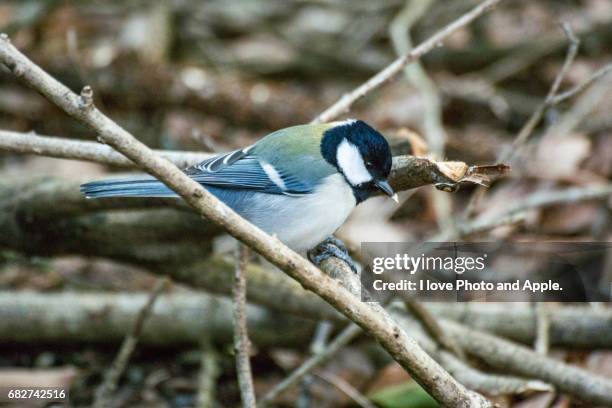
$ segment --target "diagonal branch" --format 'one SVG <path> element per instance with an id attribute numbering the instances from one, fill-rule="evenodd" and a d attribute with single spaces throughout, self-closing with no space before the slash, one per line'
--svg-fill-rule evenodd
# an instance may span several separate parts
<path id="1" fill-rule="evenodd" d="M 112 398 L 120 378 L 124 372 L 127 364 L 136 347 L 144 325 L 151 313 L 154 305 L 157 299 L 169 282 L 168 278 L 160 278 L 156 283 L 147 300 L 138 313 L 130 331 L 122 343 L 120 349 L 111 366 L 104 376 L 104 380 L 96 392 L 95 399 L 93 403 L 93 408 L 107 408 L 113 405 Z"/>
<path id="2" fill-rule="evenodd" d="M 501 0 L 486 0 L 459 18 L 440 30 L 435 34 L 412 50 L 408 53 L 401 56 L 395 60 L 383 70 L 379 72 L 357 88 L 343 96 L 335 103 L 319 115 L 312 121 L 315 123 L 328 122 L 349 111 L 352 105 L 358 100 L 362 98 L 375 89 L 381 86 L 395 77 L 408 65 L 414 62 L 433 49 L 440 46 L 446 38 L 461 28 L 469 24 L 481 15 L 496 6 Z"/>
<path id="3" fill-rule="evenodd" d="M 511 147 L 513 148 L 504 153 L 501 157 L 502 161 L 510 159 L 517 148 L 526 142 L 548 109 L 561 101 L 557 99 L 557 94 L 561 84 L 567 74 L 577 55 L 580 43 L 579 39 L 575 35 L 570 25 L 564 22 L 562 28 L 569 42 L 569 45 L 564 62 L 559 72 L 558 72 L 544 101 L 540 104 L 520 130 Z"/>
<path id="4" fill-rule="evenodd" d="M 381 319 L 380 310 L 361 301 L 338 283 L 279 241 L 245 220 L 167 160 L 160 157 L 105 115 L 94 106 L 91 88 L 86 86 L 78 96 L 33 63 L 11 45 L 7 36 L 3 34 L 0 38 L 0 61 L 25 83 L 38 91 L 71 116 L 95 130 L 101 140 L 110 145 L 179 194 L 184 200 L 201 214 L 253 249 L 296 280 L 305 288 L 314 292 L 360 326 L 373 337 L 442 405 L 460 407 L 488 407 L 492 404 L 479 394 L 469 391 L 446 372 L 420 348 L 416 342 L 391 319 Z M 490 5 L 496 4 L 498 0 L 482 3 Z"/>
<path id="5" fill-rule="evenodd" d="M 559 190 L 537 191 L 525 197 L 521 200 L 505 208 L 501 213 L 462 222 L 457 225 L 454 231 L 442 231 L 428 239 L 431 242 L 441 242 L 456 239 L 470 235 L 485 232 L 502 225 L 511 224 L 521 220 L 522 213 L 529 210 L 547 207 L 555 205 L 573 203 L 583 201 L 608 199 L 612 194 L 612 184 L 606 184 L 582 187 L 573 187 Z"/>
<path id="6" fill-rule="evenodd" d="M 454 336 L 467 353 L 477 357 L 488 364 L 506 372 L 530 378 L 538 378 L 555 386 L 559 391 L 567 393 L 586 401 L 605 406 L 612 404 L 612 381 L 608 378 L 590 373 L 585 370 L 548 357 L 537 353 L 528 348 L 477 330 L 470 329 L 453 322 L 443 321 L 443 327 Z"/>
<path id="7" fill-rule="evenodd" d="M 572 88 L 568 90 L 558 94 L 550 99 L 550 104 L 555 105 L 560 103 L 570 98 L 583 91 L 596 81 L 602 78 L 609 73 L 612 72 L 612 63 L 608 63 L 608 64 L 599 69 L 592 74 L 586 79 L 582 82 L 576 85 Z"/>

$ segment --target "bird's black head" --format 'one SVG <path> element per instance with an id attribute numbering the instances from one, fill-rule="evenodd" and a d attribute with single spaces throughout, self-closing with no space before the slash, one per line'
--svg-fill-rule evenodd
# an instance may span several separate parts
<path id="1" fill-rule="evenodd" d="M 387 182 L 387 178 L 391 170 L 392 158 L 389 146 L 385 138 L 377 131 L 361 120 L 348 120 L 343 122 L 339 122 L 324 133 L 321 146 L 322 155 L 329 163 L 336 167 L 353 189 L 357 202 L 362 202 L 380 190 L 391 197 L 396 197 L 394 192 Z"/>

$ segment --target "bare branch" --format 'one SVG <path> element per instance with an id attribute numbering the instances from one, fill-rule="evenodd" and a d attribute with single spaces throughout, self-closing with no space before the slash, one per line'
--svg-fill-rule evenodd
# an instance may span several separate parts
<path id="1" fill-rule="evenodd" d="M 499 161 L 507 161 L 511 159 L 519 147 L 525 143 L 531 135 L 548 109 L 556 104 L 555 99 L 560 86 L 574 61 L 577 54 L 580 42 L 574 33 L 571 27 L 568 23 L 563 23 L 562 28 L 569 43 L 564 62 L 561 68 L 557 74 L 544 100 L 533 112 L 527 121 L 520 130 L 509 149 L 503 151 L 498 157 Z M 481 188 L 477 188 L 474 192 L 464 210 L 462 218 L 466 221 L 472 214 L 478 201 L 485 191 Z M 503 220 L 505 224 L 509 220 Z M 442 232 L 443 235 L 448 232 Z"/>
<path id="2" fill-rule="evenodd" d="M 202 353 L 200 367 L 200 372 L 198 384 L 197 403 L 197 408 L 215 408 L 215 391 L 217 378 L 221 373 L 219 365 L 217 352 L 215 350 L 209 339 L 206 339 L 202 347 Z"/>
<path id="3" fill-rule="evenodd" d="M 309 373 L 315 368 L 322 365 L 339 352 L 338 351 L 349 343 L 359 335 L 363 331 L 356 325 L 350 324 L 339 334 L 322 350 L 318 353 L 312 356 L 303 363 L 289 375 L 261 398 L 259 406 L 264 407 L 269 405 L 287 390 L 298 383 Z"/>
<path id="4" fill-rule="evenodd" d="M 159 278 L 156 283 L 147 300 L 140 310 L 134 322 L 131 330 L 125 338 L 111 366 L 105 374 L 103 383 L 99 387 L 96 392 L 95 399 L 92 405 L 95 408 L 109 408 L 113 406 L 112 400 L 113 394 L 117 387 L 118 382 L 125 369 L 128 362 L 137 344 L 145 322 L 151 313 L 154 304 L 158 297 L 170 281 L 166 278 Z"/>
<path id="5" fill-rule="evenodd" d="M 325 349 L 325 347 L 334 328 L 333 324 L 327 320 L 321 320 L 318 324 L 310 344 L 309 349 L 311 355 L 316 355 Z M 300 386 L 300 395 L 297 405 L 311 406 L 310 400 L 312 397 L 312 386 L 314 382 L 313 376 L 311 374 L 307 374 L 302 380 Z M 309 400 L 307 401 L 301 401 L 303 400 Z"/>
<path id="6" fill-rule="evenodd" d="M 69 344 L 89 343 L 107 345 L 119 344 L 130 330 L 140 311 L 149 298 L 149 293 L 74 293 L 68 292 L 56 293 L 6 292 L 0 292 L 0 308 L 3 312 L 3 317 L 0 321 L 0 337 L 4 340 L 22 344 L 49 343 L 63 342 Z M 198 346 L 202 344 L 202 336 L 207 334 L 216 344 L 231 344 L 233 334 L 232 319 L 233 307 L 229 298 L 200 293 L 160 295 L 155 307 L 143 328 L 138 343 L 156 347 Z M 314 321 L 288 314 L 284 311 L 275 313 L 264 307 L 249 304 L 246 309 L 252 342 L 263 348 L 270 347 L 301 348 L 307 346 L 307 339 L 312 335 L 315 325 Z M 223 272 L 231 279 L 232 273 L 228 270 Z M 280 338 L 277 333 L 284 333 Z"/>
<path id="7" fill-rule="evenodd" d="M 0 339 L 25 344 L 63 341 L 72 344 L 83 342 L 110 344 L 120 342 L 129 330 L 148 294 L 144 293 L 117 294 L 69 293 L 28 293 L 0 292 L 0 307 L 4 317 L 0 322 Z M 149 318 L 140 336 L 140 343 L 155 346 L 200 345 L 202 333 L 209 332 L 215 342 L 224 343 L 232 340 L 232 304 L 228 299 L 203 293 L 160 296 L 153 314 Z M 287 280 L 282 274 L 269 274 L 264 277 L 269 285 L 259 289 L 267 294 L 274 293 L 280 302 L 268 302 L 266 309 L 249 303 L 247 310 L 252 341 L 262 347 L 274 346 L 290 348 L 305 348 L 311 338 L 317 319 L 331 317 L 313 308 L 307 311 L 308 319 L 298 318 L 300 310 L 286 307 L 293 298 L 298 306 L 320 300 L 307 292 L 283 293 L 278 284 L 268 280 L 275 277 Z M 466 325 L 526 344 L 533 344 L 536 334 L 536 318 L 533 308 L 523 303 L 514 303 L 510 309 L 507 303 L 424 303 L 425 307 L 437 317 L 458 321 Z M 612 318 L 612 309 L 583 306 L 561 306 L 550 311 L 551 346 L 577 349 L 612 348 L 612 332 L 608 326 Z M 220 274 L 231 278 L 231 266 Z M 337 315 L 333 323 L 342 324 L 346 322 Z M 252 301 L 251 293 L 258 291 L 252 287 L 248 291 Z M 198 269 L 202 270 L 211 271 L 214 267 Z M 23 310 L 30 310 L 25 316 Z M 98 318 L 91 319 L 92 314 Z"/>
<path id="8" fill-rule="evenodd" d="M 236 367 L 242 403 L 243 407 L 252 408 L 256 406 L 252 374 L 250 362 L 250 353 L 251 345 L 248 336 L 246 313 L 246 278 L 247 248 L 238 241 L 236 255 L 236 263 L 232 293 L 234 308 L 234 350 L 236 361 Z"/>
<path id="9" fill-rule="evenodd" d="M 454 340 L 454 339 L 444 332 L 437 320 L 422 303 L 412 299 L 405 299 L 404 302 L 407 310 L 418 320 L 422 323 L 423 327 L 436 342 L 462 360 L 466 360 L 466 357 L 463 351 Z"/>
<path id="10" fill-rule="evenodd" d="M 508 160 L 520 145 L 524 144 L 533 132 L 547 110 L 556 103 L 554 101 L 559 88 L 569 69 L 576 57 L 580 43 L 569 24 L 565 23 L 561 26 L 569 41 L 569 45 L 563 65 L 559 72 L 558 72 L 544 101 L 540 104 L 520 130 L 511 147 L 508 151 L 501 155 L 500 159 L 504 161 Z"/>
<path id="11" fill-rule="evenodd" d="M 405 328 L 413 334 L 421 346 L 429 353 L 454 376 L 469 388 L 490 396 L 520 394 L 531 391 L 536 391 L 551 390 L 551 386 L 542 382 L 508 375 L 502 375 L 484 372 L 477 369 L 471 366 L 465 361 L 460 359 L 455 355 L 445 349 L 439 348 L 437 342 L 428 335 L 425 328 L 418 319 L 409 319 L 398 317 Z M 448 331 L 446 327 L 442 330 Z"/>
<path id="12" fill-rule="evenodd" d="M 550 102 L 553 106 L 575 96 L 583 91 L 587 88 L 594 82 L 602 78 L 610 72 L 612 72 L 612 63 L 611 63 L 599 69 L 586 79 L 572 88 L 553 97 Z"/>
<path id="13" fill-rule="evenodd" d="M 49 136 L 40 136 L 33 133 L 24 133 L 0 130 L 0 150 L 18 153 L 39 155 L 49 157 L 87 161 L 121 167 L 137 167 L 134 163 L 121 154 L 117 152 L 111 147 L 100 143 Z M 202 153 L 179 151 L 159 150 L 155 152 L 183 169 L 211 157 L 211 153 Z"/>
<path id="14" fill-rule="evenodd" d="M 362 394 L 350 384 L 339 377 L 330 373 L 324 372 L 320 372 L 315 375 L 334 386 L 351 398 L 357 405 L 363 408 L 376 408 L 374 404 L 372 403 Z"/>
<path id="15" fill-rule="evenodd" d="M 420 94 L 424 110 L 422 124 L 429 149 L 434 157 L 439 158 L 444 157 L 444 152 L 447 136 L 443 126 L 441 101 L 438 89 L 427 73 L 420 61 L 416 61 L 411 65 L 407 66 L 404 70 L 405 75 L 408 79 L 417 89 Z M 431 0 L 423 1 L 406 1 L 405 5 L 393 20 L 389 30 L 394 49 L 398 55 L 408 53 L 412 48 L 411 28 L 427 11 L 433 3 Z M 437 223 L 444 229 L 452 226 L 453 221 L 451 217 L 452 207 L 451 199 L 448 195 L 432 192 L 432 201 Z"/>
<path id="16" fill-rule="evenodd" d="M 535 305 L 536 313 L 536 338 L 534 342 L 534 348 L 537 353 L 544 355 L 548 354 L 550 343 L 550 317 L 549 304 L 545 302 L 540 302 Z"/>
<path id="17" fill-rule="evenodd" d="M 314 123 L 328 122 L 347 112 L 356 101 L 362 98 L 370 92 L 394 78 L 405 67 L 433 49 L 440 46 L 446 38 L 459 29 L 469 24 L 478 17 L 498 4 L 502 0 L 486 0 L 436 33 L 427 40 L 417 46 L 410 52 L 398 58 L 392 63 L 358 87 L 344 96 L 314 119 Z"/>
<path id="18" fill-rule="evenodd" d="M 604 199 L 612 195 L 612 184 L 599 186 L 577 187 L 554 191 L 539 191 L 531 194 L 515 204 L 508 207 L 500 214 L 496 214 L 493 216 L 464 222 L 457 225 L 454 231 L 444 231 L 430 238 L 429 241 L 436 242 L 440 242 L 454 239 L 487 231 L 499 226 L 515 222 L 522 219 L 520 214 L 530 209 L 541 208 L 561 204 L 567 204 L 582 201 Z"/>
<path id="19" fill-rule="evenodd" d="M 175 191 L 191 206 L 214 223 L 222 227 L 230 234 L 255 250 L 272 263 L 299 282 L 303 287 L 316 293 L 349 318 L 358 324 L 372 336 L 437 400 L 445 405 L 461 407 L 488 407 L 492 404 L 480 395 L 466 389 L 446 372 L 434 361 L 400 328 L 390 319 L 381 319 L 380 310 L 362 302 L 339 284 L 298 254 L 288 248 L 276 238 L 267 234 L 245 220 L 171 163 L 157 155 L 93 106 L 83 108 L 79 97 L 25 57 L 3 36 L 0 40 L 0 61 L 25 83 L 38 91 L 71 116 L 95 130 L 101 140 L 110 145 Z M 491 0 L 482 4 L 490 6 L 499 2 Z"/>
<path id="20" fill-rule="evenodd" d="M 530 349 L 479 331 L 466 328 L 454 322 L 443 321 L 444 328 L 453 334 L 462 347 L 466 352 L 503 371 L 527 377 L 538 378 L 553 385 L 560 391 L 571 395 L 581 400 L 603 405 L 612 405 L 612 380 L 590 373 L 585 370 L 552 359 L 537 353 Z"/>
<path id="21" fill-rule="evenodd" d="M 576 36 L 572 28 L 569 23 L 565 22 L 561 26 L 569 42 L 569 45 L 565 60 L 550 89 L 546 99 L 548 101 L 552 100 L 556 94 L 557 94 L 562 82 L 566 76 L 577 55 L 580 44 L 580 40 Z"/>
<path id="22" fill-rule="evenodd" d="M 445 368 L 469 388 L 490 396 L 498 396 L 519 395 L 527 393 L 547 391 L 552 391 L 554 387 L 542 381 L 508 375 L 483 372 L 469 365 L 452 354 L 443 351 L 438 353 L 437 358 Z"/>
<path id="23" fill-rule="evenodd" d="M 405 75 L 418 90 L 422 97 L 424 111 L 422 124 L 429 149 L 436 157 L 443 157 L 444 148 L 446 137 L 442 122 L 440 97 L 435 85 L 419 61 L 413 63 L 405 68 Z M 425 14 L 432 4 L 432 0 L 424 1 L 407 1 L 405 5 L 393 20 L 389 30 L 391 38 L 396 54 L 401 55 L 408 53 L 413 47 L 410 30 L 413 25 Z"/>

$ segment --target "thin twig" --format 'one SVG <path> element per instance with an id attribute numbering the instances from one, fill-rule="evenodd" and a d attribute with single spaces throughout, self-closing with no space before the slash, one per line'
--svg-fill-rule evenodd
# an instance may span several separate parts
<path id="1" fill-rule="evenodd" d="M 560 86 L 564 79 L 577 54 L 580 42 L 574 33 L 571 27 L 568 23 L 563 23 L 561 26 L 569 43 L 564 62 L 561 68 L 557 74 L 545 98 L 541 103 L 534 111 L 522 127 L 512 143 L 511 147 L 501 152 L 498 157 L 499 161 L 505 162 L 511 159 L 520 147 L 526 142 L 542 119 L 547 110 L 556 104 L 554 101 Z M 479 201 L 484 193 L 484 188 L 480 187 L 475 189 L 468 202 L 462 214 L 462 219 L 465 220 L 472 216 Z"/>
<path id="2" fill-rule="evenodd" d="M 310 345 L 310 355 L 316 355 L 323 351 L 334 328 L 333 324 L 330 321 L 324 320 L 318 323 Z M 312 396 L 311 389 L 313 382 L 313 377 L 308 373 L 302 380 L 300 394 L 298 405 L 303 405 L 308 407 L 312 405 L 310 400 Z"/>
<path id="3" fill-rule="evenodd" d="M 315 375 L 328 383 L 332 385 L 344 393 L 348 396 L 359 406 L 363 408 L 376 408 L 374 404 L 369 401 L 367 397 L 366 397 L 354 387 L 346 381 L 339 377 L 330 373 L 322 371 L 324 372 L 319 372 Z"/>
<path id="4" fill-rule="evenodd" d="M 328 122 L 347 112 L 356 101 L 362 98 L 375 89 L 389 81 L 402 71 L 407 65 L 417 60 L 425 54 L 442 44 L 445 39 L 456 31 L 470 23 L 484 13 L 497 5 L 502 0 L 486 0 L 456 20 L 444 27 L 428 39 L 417 46 L 409 53 L 398 58 L 385 68 L 357 88 L 343 96 L 335 103 L 319 115 L 312 121 L 315 123 Z"/>
<path id="5" fill-rule="evenodd" d="M 214 408 L 215 404 L 215 396 L 216 382 L 218 377 L 221 372 L 219 366 L 217 351 L 215 349 L 210 338 L 210 335 L 206 334 L 206 337 L 202 343 L 202 347 L 200 365 L 200 372 L 198 384 L 197 403 L 197 408 Z"/>
<path id="6" fill-rule="evenodd" d="M 405 75 L 418 90 L 422 98 L 424 112 L 423 117 L 423 127 L 429 150 L 437 157 L 443 157 L 446 135 L 443 128 L 441 114 L 441 101 L 435 85 L 419 60 L 404 68 Z M 412 50 L 412 41 L 410 31 L 411 27 L 425 14 L 433 2 L 433 0 L 414 1 L 408 0 L 404 7 L 392 21 L 389 31 L 396 54 L 401 55 L 408 53 Z"/>
<path id="7" fill-rule="evenodd" d="M 537 353 L 544 355 L 548 354 L 550 343 L 550 324 L 551 326 L 549 306 L 546 302 L 540 302 L 535 304 L 536 316 L 536 338 L 534 342 L 534 348 Z"/>
<path id="8" fill-rule="evenodd" d="M 120 167 L 137 167 L 133 162 L 109 146 L 97 142 L 85 141 L 46 135 L 38 135 L 32 132 L 26 133 L 3 130 L 0 130 L 0 150 L 26 154 L 31 154 L 49 157 L 93 162 Z M 179 151 L 155 150 L 156 153 L 182 168 L 198 163 L 213 156 L 209 153 Z"/>
<path id="9" fill-rule="evenodd" d="M 484 232 L 492 229 L 501 225 L 511 224 L 523 219 L 522 213 L 531 209 L 541 208 L 561 204 L 568 204 L 583 201 L 600 199 L 604 199 L 612 195 L 612 184 L 608 184 L 601 186 L 577 187 L 554 191 L 539 191 L 531 194 L 524 198 L 520 201 L 506 208 L 499 214 L 481 219 L 477 219 L 461 223 L 457 225 L 455 231 L 444 231 L 428 239 L 430 242 L 442 242 Z"/>
<path id="10" fill-rule="evenodd" d="M 250 360 L 250 353 L 251 345 L 248 336 L 246 313 L 246 278 L 247 248 L 239 242 L 236 254 L 236 264 L 232 294 L 234 305 L 234 349 L 236 360 L 236 367 L 242 403 L 243 407 L 251 408 L 255 408 L 256 404 Z"/>
<path id="11" fill-rule="evenodd" d="M 551 104 L 554 105 L 558 104 L 580 93 L 590 86 L 592 83 L 600 79 L 610 72 L 612 72 L 612 63 L 611 63 L 599 69 L 591 75 L 586 79 L 572 88 L 568 90 L 558 94 L 551 99 Z"/>
<path id="12" fill-rule="evenodd" d="M 602 76 L 595 87 L 592 85 L 583 92 L 574 104 L 558 118 L 546 132 L 543 137 L 543 140 L 547 140 L 551 143 L 570 134 L 588 117 L 591 112 L 599 107 L 601 103 L 609 94 L 612 83 L 612 78 L 609 76 Z"/>
<path id="13" fill-rule="evenodd" d="M 465 361 L 466 357 L 463 351 L 454 339 L 445 332 L 439 324 L 436 318 L 418 301 L 411 299 L 403 301 L 407 309 L 412 313 L 414 317 L 422 323 L 424 328 L 431 337 L 440 345 L 452 353 L 460 359 Z"/>
<path id="14" fill-rule="evenodd" d="M 169 282 L 168 278 L 160 278 L 156 283 L 147 300 L 138 313 L 130 331 L 125 338 L 111 366 L 105 374 L 103 382 L 96 391 L 95 399 L 92 405 L 95 408 L 107 408 L 112 406 L 112 399 L 119 380 L 124 371 L 129 360 L 136 346 L 146 320 L 150 315 L 156 300 L 165 288 Z"/>
<path id="15" fill-rule="evenodd" d="M 509 211 L 508 213 L 498 216 L 494 219 L 489 219 L 481 220 L 477 219 L 464 223 L 458 224 L 454 232 L 449 235 L 453 237 L 459 238 L 486 232 L 498 227 L 519 224 L 525 220 L 526 216 L 521 210 Z M 541 205 L 535 205 L 530 208 L 542 208 L 556 203 L 552 202 L 550 203 L 541 203 Z M 435 238 L 430 239 L 436 243 L 436 240 L 446 235 L 442 233 Z"/>
<path id="16" fill-rule="evenodd" d="M 325 320 L 318 323 L 317 327 L 310 346 L 310 352 L 314 355 L 319 353 L 325 349 L 329 337 L 334 328 L 333 324 L 330 322 Z"/>
<path id="17" fill-rule="evenodd" d="M 570 25 L 565 23 L 561 25 L 569 41 L 569 45 L 564 62 L 561 69 L 557 74 L 545 99 L 535 111 L 521 129 L 513 143 L 511 148 L 505 153 L 501 155 L 500 160 L 505 161 L 509 160 L 518 147 L 525 143 L 541 120 L 545 112 L 557 102 L 554 102 L 560 86 L 565 77 L 577 54 L 580 43 L 579 39 L 575 35 Z"/>
<path id="18" fill-rule="evenodd" d="M 342 348 L 358 336 L 362 331 L 357 325 L 350 324 L 328 344 L 326 348 L 322 350 L 305 361 L 282 381 L 264 395 L 260 400 L 259 407 L 265 407 L 269 405 L 288 389 L 295 385 L 310 372 L 316 367 L 322 365 L 335 355 Z"/>
<path id="19" fill-rule="evenodd" d="M 446 140 L 446 135 L 442 121 L 441 100 L 436 86 L 427 73 L 420 61 L 416 61 L 404 69 L 405 75 L 408 79 L 417 89 L 421 96 L 424 110 L 422 124 L 429 149 L 435 158 L 443 158 Z M 397 54 L 402 55 L 408 53 L 412 48 L 412 40 L 410 32 L 411 27 L 424 15 L 432 4 L 431 0 L 414 1 L 409 0 L 393 20 L 389 30 L 393 45 Z M 452 228 L 452 203 L 449 195 L 433 191 L 432 196 L 434 210 L 436 214 L 436 220 L 442 229 Z"/>

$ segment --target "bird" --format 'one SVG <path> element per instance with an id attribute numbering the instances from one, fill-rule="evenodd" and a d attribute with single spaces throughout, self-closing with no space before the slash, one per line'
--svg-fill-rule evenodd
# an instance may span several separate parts
<path id="1" fill-rule="evenodd" d="M 362 120 L 350 119 L 331 123 L 297 125 L 273 132 L 245 148 L 217 155 L 185 169 L 184 173 L 197 182 L 240 215 L 269 234 L 273 235 L 295 251 L 307 254 L 316 265 L 329 256 L 335 256 L 344 260 L 355 270 L 355 266 L 341 241 L 333 237 L 333 233 L 344 223 L 356 205 L 381 192 L 398 201 L 397 195 L 387 181 L 393 164 L 389 144 L 382 134 Z M 129 178 L 94 181 L 81 185 L 81 192 L 88 198 L 121 197 L 179 197 L 176 193 L 161 182 L 149 175 Z M 319 248 L 317 252 L 310 252 L 315 247 Z"/>

